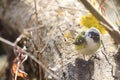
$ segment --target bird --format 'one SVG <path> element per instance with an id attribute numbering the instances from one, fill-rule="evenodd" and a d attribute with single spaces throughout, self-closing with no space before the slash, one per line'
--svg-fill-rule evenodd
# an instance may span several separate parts
<path id="1" fill-rule="evenodd" d="M 81 33 L 76 36 L 78 37 L 76 37 L 74 42 L 72 43 L 75 45 L 75 49 L 80 53 L 78 54 L 82 54 L 84 57 L 84 59 L 87 54 L 87 56 L 95 54 L 96 51 L 100 48 L 101 44 L 101 35 L 100 31 L 96 28 L 95 27 L 91 27 L 90 29 L 85 32 L 81 32 Z"/>

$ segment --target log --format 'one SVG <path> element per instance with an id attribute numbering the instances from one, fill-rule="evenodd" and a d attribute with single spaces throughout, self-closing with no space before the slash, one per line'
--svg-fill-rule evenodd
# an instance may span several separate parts
<path id="1" fill-rule="evenodd" d="M 42 1 L 37 1 L 36 3 L 37 9 L 34 4 L 35 2 L 32 0 L 1 0 L 0 3 L 0 23 L 3 27 L 0 28 L 0 36 L 14 43 L 17 38 L 22 34 L 24 35 L 28 33 L 27 41 L 27 51 L 31 54 L 37 59 L 41 61 L 38 57 L 37 53 L 41 53 L 42 57 L 42 63 L 47 69 L 51 71 L 60 79 L 57 80 L 113 80 L 116 78 L 120 79 L 118 75 L 119 74 L 117 70 L 119 70 L 119 67 L 118 62 L 115 62 L 115 59 L 113 55 L 115 55 L 116 51 L 116 49 L 112 43 L 112 39 L 108 36 L 110 35 L 104 36 L 103 41 L 105 44 L 105 46 L 107 54 L 105 54 L 110 62 L 110 65 L 106 59 L 106 57 L 102 54 L 101 50 L 103 50 L 104 49 L 100 48 L 96 55 L 101 59 L 95 59 L 87 61 L 80 57 L 78 53 L 74 48 L 74 46 L 71 39 L 67 39 L 63 36 L 67 31 L 71 31 L 75 32 L 80 29 L 80 30 L 83 28 L 79 27 L 75 21 L 75 19 L 82 15 L 79 14 L 83 14 L 85 10 L 81 11 L 78 9 L 73 9 L 76 8 L 72 3 L 78 4 L 78 2 L 67 2 L 65 6 L 67 5 L 68 8 L 60 7 L 61 1 L 48 1 L 50 0 Z M 24 63 L 24 71 L 28 74 L 28 78 L 32 80 L 32 79 L 37 78 L 35 79 L 40 80 L 49 79 L 53 80 L 56 78 L 52 76 L 53 75 L 47 73 L 44 68 L 42 68 L 42 72 L 40 72 L 40 66 L 33 59 L 29 57 Z M 14 47 L 9 46 L 3 43 L 4 47 L 5 50 L 8 56 L 8 62 L 9 64 L 7 69 L 6 70 L 7 75 L 6 76 L 6 80 L 12 80 L 11 69 L 12 63 L 16 56 L 14 53 L 13 49 Z M 36 25 L 36 14 L 38 17 L 38 21 Z M 23 45 L 20 46 L 21 43 L 18 40 L 18 44 L 21 48 Z M 79 8 L 81 5 L 83 9 L 83 4 L 79 4 Z M 38 47 L 38 40 L 40 41 L 40 45 Z M 37 11 L 38 12 L 35 12 L 35 8 Z M 118 61 L 119 56 L 118 58 L 117 56 L 117 61 Z M 40 47 L 40 50 L 37 48 Z M 41 78 L 41 74 L 42 75 L 42 79 Z M 112 69 L 115 68 L 114 70 Z"/>

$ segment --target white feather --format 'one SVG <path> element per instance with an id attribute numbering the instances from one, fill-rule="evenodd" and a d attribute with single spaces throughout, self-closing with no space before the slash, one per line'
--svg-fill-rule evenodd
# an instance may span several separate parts
<path id="1" fill-rule="evenodd" d="M 100 45 L 99 46 L 100 42 L 95 42 L 91 37 L 90 39 L 91 34 L 90 36 L 89 32 L 93 31 L 98 34 L 100 34 L 99 30 L 96 29 L 96 28 L 92 28 L 88 30 L 85 35 L 85 39 L 87 43 L 86 49 L 85 47 L 82 51 L 81 49 L 81 52 L 82 54 L 87 55 L 93 54 L 99 49 Z"/>

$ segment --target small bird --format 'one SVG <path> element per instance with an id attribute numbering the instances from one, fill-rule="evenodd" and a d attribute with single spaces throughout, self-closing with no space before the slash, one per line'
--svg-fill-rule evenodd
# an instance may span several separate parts
<path id="1" fill-rule="evenodd" d="M 99 48 L 101 44 L 101 34 L 99 30 L 93 27 L 91 28 L 86 32 L 83 32 L 77 36 L 74 43 L 73 43 L 75 46 L 75 48 L 81 55 L 82 53 L 85 59 L 85 55 L 91 55 L 95 53 Z"/>

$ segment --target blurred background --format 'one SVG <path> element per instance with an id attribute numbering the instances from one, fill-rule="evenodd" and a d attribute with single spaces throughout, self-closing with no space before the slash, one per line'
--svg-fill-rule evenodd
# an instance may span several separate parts
<path id="1" fill-rule="evenodd" d="M 120 78 L 120 46 L 119 48 L 120 40 L 120 4 L 120 0 L 84 0 L 88 2 L 84 3 L 83 0 L 0 0 L 0 76 L 0 80 L 58 80 L 56 79 L 63 80 L 119 80 Z M 82 59 L 79 55 L 74 48 L 73 42 L 75 37 L 79 33 L 84 30 L 88 30 L 91 26 L 94 26 L 100 30 L 102 34 L 102 38 L 105 49 L 105 52 L 102 46 L 96 53 L 100 60 L 95 59 L 95 60 L 89 62 Z M 29 56 L 24 62 L 25 57 L 20 57 L 19 54 L 25 54 L 21 52 L 21 49 L 25 49 L 29 54 L 33 55 L 35 59 L 34 59 Z M 21 47 L 20 50 L 10 45 L 9 42 L 7 43 L 1 40 L 2 38 L 9 41 Z M 18 66 L 17 63 L 24 61 L 21 65 Z M 39 63 L 40 61 L 45 68 L 41 67 Z M 89 6 L 84 5 L 86 4 L 92 6 L 92 8 L 88 9 Z M 86 62 L 88 62 L 88 65 L 83 66 Z M 102 50 L 106 54 L 104 55 L 102 54 Z M 99 15 L 97 17 L 96 15 L 98 11 Z M 101 26 L 100 22 L 104 23 Z M 110 26 L 106 23 L 107 21 L 110 25 Z M 34 60 L 37 58 L 38 62 Z M 46 71 L 49 69 L 50 73 Z M 57 78 L 53 76 L 54 74 Z M 15 72 L 18 71 L 18 73 Z"/>

